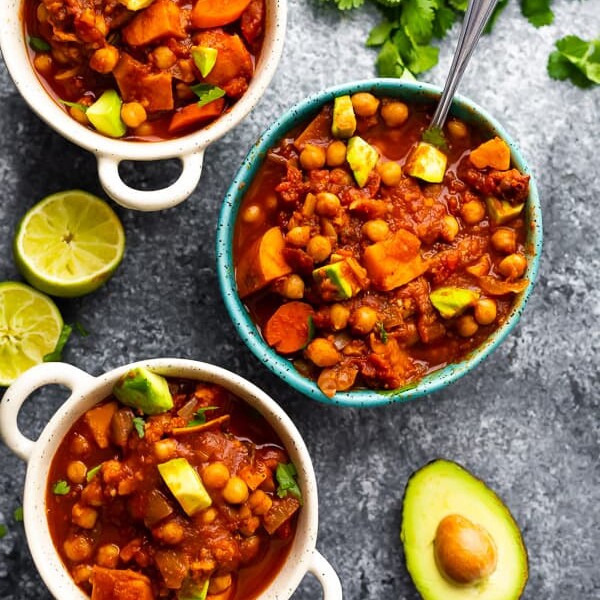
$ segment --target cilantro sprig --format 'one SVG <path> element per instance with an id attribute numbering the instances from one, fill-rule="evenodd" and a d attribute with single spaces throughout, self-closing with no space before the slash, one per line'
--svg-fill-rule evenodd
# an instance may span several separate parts
<path id="1" fill-rule="evenodd" d="M 569 35 L 558 40 L 555 45 L 557 49 L 551 53 L 548 60 L 547 69 L 551 78 L 559 80 L 570 80 L 574 85 L 584 88 L 600 84 L 600 37 L 588 42 L 574 35 Z"/>
<path id="2" fill-rule="evenodd" d="M 69 484 L 64 480 L 60 480 L 55 482 L 53 486 L 52 490 L 55 495 L 68 495 L 71 489 Z"/>
<path id="3" fill-rule="evenodd" d="M 199 83 L 190 87 L 190 88 L 193 93 L 198 96 L 198 106 L 201 107 L 222 97 L 225 95 L 225 91 L 217 86 L 203 83 Z"/>
<path id="4" fill-rule="evenodd" d="M 288 493 L 297 498 L 302 503 L 302 495 L 296 480 L 297 475 L 297 471 L 293 463 L 278 463 L 275 475 L 278 483 L 277 494 L 280 498 L 286 497 Z"/>
<path id="5" fill-rule="evenodd" d="M 188 422 L 187 427 L 190 427 L 206 423 L 207 419 L 205 413 L 208 411 L 215 410 L 219 407 L 213 406 L 203 407 L 198 409 L 194 414 L 193 419 Z"/>

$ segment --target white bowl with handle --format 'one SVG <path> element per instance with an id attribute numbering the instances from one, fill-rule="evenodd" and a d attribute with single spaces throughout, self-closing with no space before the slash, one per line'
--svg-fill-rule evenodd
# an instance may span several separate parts
<path id="1" fill-rule="evenodd" d="M 307 572 L 312 573 L 323 586 L 323 600 L 342 600 L 342 589 L 339 579 L 332 567 L 316 548 L 318 525 L 318 502 L 316 481 L 311 459 L 300 433 L 291 420 L 275 401 L 252 383 L 225 369 L 205 363 L 185 359 L 159 358 L 126 365 L 95 377 L 71 365 L 62 363 L 44 363 L 32 368 L 15 381 L 6 391 L 0 403 L 0 437 L 15 454 L 28 463 L 25 482 L 23 502 L 25 530 L 30 550 L 39 573 L 52 594 L 61 600 L 85 600 L 89 597 L 75 584 L 55 548 L 50 534 L 46 513 L 45 499 L 49 467 L 62 440 L 76 420 L 87 410 L 110 395 L 114 385 L 123 374 L 136 367 L 143 366 L 163 375 L 191 379 L 220 385 L 258 411 L 266 420 L 280 438 L 297 470 L 303 501 L 293 542 L 285 563 L 257 600 L 286 600 L 291 596 Z M 34 391 L 48 384 L 62 384 L 71 390 L 70 396 L 51 418 L 37 440 L 31 440 L 19 430 L 17 419 L 21 406 Z"/>
<path id="2" fill-rule="evenodd" d="M 78 123 L 47 93 L 37 76 L 29 55 L 23 20 L 23 0 L 2 0 L 2 18 L 0 22 L 0 47 L 4 61 L 17 88 L 32 110 L 49 125 L 71 142 L 95 154 L 97 159 L 99 180 L 107 195 L 124 207 L 144 211 L 154 211 L 169 208 L 178 204 L 189 197 L 199 183 L 206 148 L 242 121 L 259 101 L 275 73 L 283 48 L 287 14 L 287 0 L 266 0 L 266 19 L 263 45 L 256 66 L 254 75 L 246 92 L 232 107 L 212 123 L 200 130 L 174 139 L 154 142 L 137 142 L 109 138 Z M 119 163 L 125 160 L 140 161 L 151 161 L 171 158 L 179 159 L 182 167 L 181 174 L 175 182 L 162 189 L 149 191 L 132 188 L 123 181 L 119 173 Z"/>

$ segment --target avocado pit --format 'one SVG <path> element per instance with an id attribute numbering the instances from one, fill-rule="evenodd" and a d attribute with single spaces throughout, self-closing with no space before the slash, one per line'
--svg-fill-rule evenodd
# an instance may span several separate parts
<path id="1" fill-rule="evenodd" d="M 494 540 L 486 529 L 457 514 L 451 514 L 443 518 L 438 525 L 434 541 L 434 549 L 436 564 L 442 575 L 451 581 L 458 584 L 474 584 L 490 576 L 496 568 L 497 560 L 497 553 Z"/>

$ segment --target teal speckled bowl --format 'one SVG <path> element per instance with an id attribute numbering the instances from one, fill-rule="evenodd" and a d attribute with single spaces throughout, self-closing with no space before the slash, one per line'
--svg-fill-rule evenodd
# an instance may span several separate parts
<path id="1" fill-rule="evenodd" d="M 528 261 L 526 276 L 530 282 L 527 288 L 518 296 L 513 310 L 508 319 L 480 346 L 473 351 L 463 360 L 431 373 L 413 384 L 396 390 L 378 390 L 362 389 L 336 393 L 332 399 L 325 396 L 314 382 L 298 373 L 288 359 L 278 354 L 266 344 L 237 294 L 233 261 L 232 242 L 235 223 L 244 193 L 257 173 L 268 152 L 290 129 L 314 116 L 324 104 L 331 102 L 337 96 L 361 91 L 401 99 L 409 104 L 420 103 L 435 103 L 442 90 L 429 84 L 407 82 L 391 79 L 373 79 L 338 85 L 310 96 L 290 109 L 263 133 L 249 152 L 228 190 L 219 216 L 216 247 L 218 276 L 224 303 L 240 336 L 257 358 L 284 381 L 310 398 L 329 404 L 356 407 L 370 407 L 413 399 L 438 391 L 461 377 L 473 369 L 496 349 L 518 322 L 535 283 L 542 249 L 542 220 L 537 188 L 532 173 L 515 143 L 497 121 L 473 102 L 461 96 L 456 96 L 451 109 L 451 115 L 499 136 L 510 145 L 513 164 L 522 172 L 531 175 L 529 198 L 525 208 L 529 235 L 526 248 Z"/>

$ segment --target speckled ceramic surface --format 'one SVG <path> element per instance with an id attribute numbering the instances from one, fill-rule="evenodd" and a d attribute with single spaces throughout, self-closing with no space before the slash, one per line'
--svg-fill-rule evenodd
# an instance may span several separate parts
<path id="1" fill-rule="evenodd" d="M 337 96 L 367 91 L 380 96 L 397 97 L 411 104 L 432 104 L 440 93 L 439 88 L 422 83 L 409 83 L 391 79 L 380 79 L 352 82 L 336 86 L 313 95 L 293 107 L 268 128 L 255 143 L 235 177 L 226 195 L 221 209 L 217 230 L 217 245 L 216 249 L 218 276 L 225 305 L 240 336 L 257 358 L 287 383 L 312 399 L 341 406 L 371 407 L 418 398 L 437 391 L 452 383 L 473 369 L 497 348 L 517 323 L 535 284 L 542 250 L 542 219 L 535 178 L 531 179 L 526 218 L 528 227 L 527 249 L 528 267 L 525 275 L 529 281 L 528 287 L 518 297 L 509 318 L 478 348 L 471 353 L 461 362 L 448 365 L 401 389 L 381 391 L 361 390 L 336 393 L 332 399 L 322 393 L 314 381 L 309 380 L 298 373 L 289 360 L 278 354 L 268 346 L 251 320 L 237 293 L 233 255 L 233 237 L 237 215 L 245 193 L 263 163 L 268 151 L 293 127 L 310 121 L 323 105 L 331 102 Z M 523 173 L 532 174 L 517 145 L 498 122 L 482 108 L 459 94 L 454 100 L 450 114 L 466 121 L 478 128 L 503 138 L 510 145 L 512 162 Z"/>

